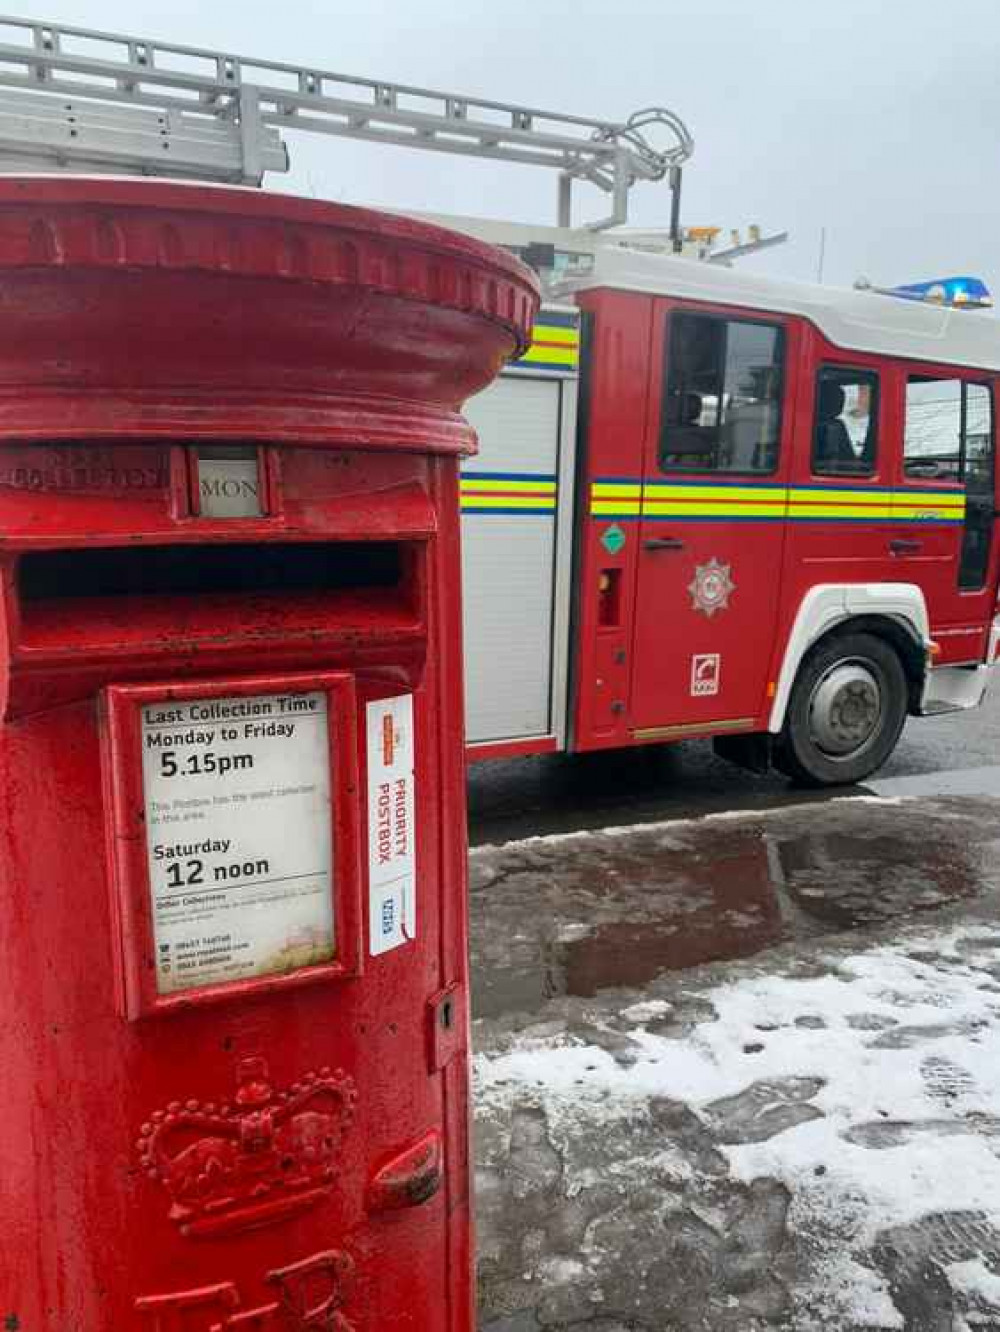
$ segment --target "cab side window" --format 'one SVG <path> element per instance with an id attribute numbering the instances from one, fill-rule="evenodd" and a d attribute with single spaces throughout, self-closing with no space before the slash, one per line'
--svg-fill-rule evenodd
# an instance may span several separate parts
<path id="1" fill-rule="evenodd" d="M 756 474 L 773 472 L 778 462 L 784 370 L 784 332 L 780 325 L 746 320 L 736 320 L 684 312 L 668 317 L 665 387 L 659 442 L 659 463 L 664 472 L 710 472 Z"/>
<path id="2" fill-rule="evenodd" d="M 818 373 L 816 385 L 812 457 L 813 474 L 827 476 L 872 476 L 876 470 L 878 414 L 878 376 L 874 372 L 837 366 L 822 366 Z"/>

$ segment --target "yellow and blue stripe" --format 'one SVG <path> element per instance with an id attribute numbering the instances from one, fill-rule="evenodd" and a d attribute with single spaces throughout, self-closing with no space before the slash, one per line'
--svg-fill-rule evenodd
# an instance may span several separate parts
<path id="1" fill-rule="evenodd" d="M 534 326 L 531 345 L 521 357 L 511 362 L 507 369 L 562 375 L 576 375 L 579 367 L 580 341 L 579 316 L 576 312 L 543 311 L 539 313 Z"/>
<path id="2" fill-rule="evenodd" d="M 498 514 L 513 514 L 522 516 L 555 515 L 558 485 L 555 475 L 506 472 L 462 472 L 460 479 L 461 513 Z"/>
<path id="3" fill-rule="evenodd" d="M 863 522 L 884 521 L 959 525 L 965 520 L 965 494 L 954 490 L 908 490 L 887 488 L 815 485 L 789 487 L 764 483 L 735 482 L 719 484 L 691 481 L 643 483 L 632 478 L 602 478 L 591 484 L 590 515 L 595 518 L 620 521 L 639 518 L 675 520 L 729 521 Z"/>

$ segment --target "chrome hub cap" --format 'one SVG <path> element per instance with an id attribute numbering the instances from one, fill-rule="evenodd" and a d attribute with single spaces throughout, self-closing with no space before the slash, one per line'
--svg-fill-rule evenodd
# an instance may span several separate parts
<path id="1" fill-rule="evenodd" d="M 851 661 L 835 663 L 815 685 L 810 699 L 808 717 L 811 738 L 820 750 L 832 758 L 841 758 L 854 754 L 870 742 L 878 727 L 882 711 L 882 696 L 878 678 L 867 662 Z"/>

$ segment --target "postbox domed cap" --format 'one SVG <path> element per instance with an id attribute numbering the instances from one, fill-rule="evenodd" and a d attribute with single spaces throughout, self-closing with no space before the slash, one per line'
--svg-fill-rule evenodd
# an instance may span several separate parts
<path id="1" fill-rule="evenodd" d="M 0 356 L 0 441 L 154 438 L 250 439 L 317 446 L 462 451 L 472 447 L 472 432 L 460 415 L 461 405 L 527 346 L 538 303 L 538 285 L 530 269 L 500 250 L 433 225 L 377 211 L 244 189 L 129 179 L 29 176 L 0 178 L 0 282 L 5 334 Z"/>

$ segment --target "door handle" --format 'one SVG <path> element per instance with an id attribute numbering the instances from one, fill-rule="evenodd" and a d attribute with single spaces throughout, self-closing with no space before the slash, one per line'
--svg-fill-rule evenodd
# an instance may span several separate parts
<path id="1" fill-rule="evenodd" d="M 432 1130 L 420 1140 L 404 1150 L 380 1169 L 368 1186 L 367 1206 L 370 1212 L 395 1211 L 419 1206 L 434 1196 L 440 1189 L 444 1175 L 444 1158 L 441 1134 L 436 1130 Z"/>
<path id="2" fill-rule="evenodd" d="M 894 539 L 889 541 L 888 547 L 891 555 L 898 556 L 916 554 L 920 552 L 923 548 L 923 544 L 920 540 L 904 539 Z"/>
<path id="3" fill-rule="evenodd" d="M 651 551 L 679 551 L 684 549 L 684 542 L 676 538 L 669 537 L 667 538 L 652 538 L 648 539 L 643 542 L 643 549 Z"/>

